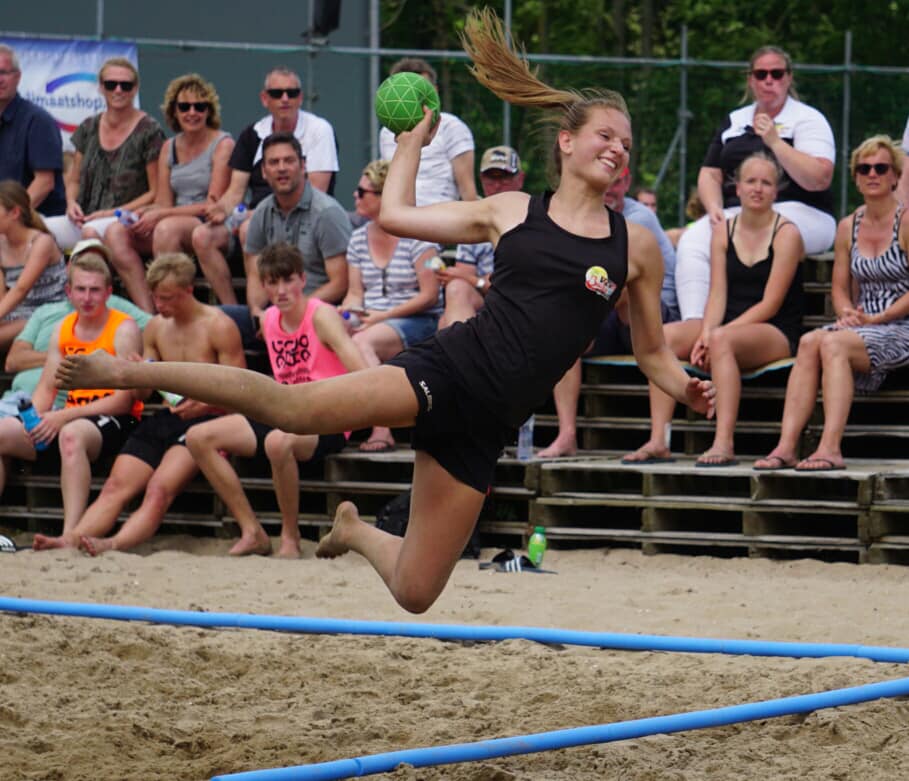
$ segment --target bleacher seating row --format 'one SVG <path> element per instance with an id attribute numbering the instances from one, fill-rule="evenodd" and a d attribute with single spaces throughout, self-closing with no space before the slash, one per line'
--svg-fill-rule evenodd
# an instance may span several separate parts
<path id="1" fill-rule="evenodd" d="M 750 460 L 769 451 L 778 438 L 787 369 L 766 372 L 746 381 L 735 442 L 741 465 L 707 470 L 694 468 L 694 457 L 711 442 L 713 425 L 680 406 L 672 423 L 674 452 L 684 454 L 674 463 L 645 466 L 622 465 L 617 457 L 643 443 L 649 428 L 646 382 L 632 362 L 591 358 L 585 361 L 578 432 L 581 449 L 577 458 L 520 463 L 510 449 L 498 462 L 495 486 L 480 516 L 480 530 L 488 544 L 523 545 L 530 525 L 543 524 L 553 545 L 641 546 L 645 551 L 786 557 L 810 556 L 854 562 L 909 563 L 909 459 L 903 460 L 909 428 L 901 409 L 909 409 L 909 382 L 905 373 L 892 379 L 876 394 L 857 396 L 843 442 L 849 469 L 835 473 L 754 472 Z M 353 447 L 302 472 L 300 527 L 312 539 L 328 526 L 339 501 L 353 499 L 368 520 L 392 497 L 409 488 L 413 452 L 406 448 L 385 454 L 360 453 Z M 62 516 L 58 477 L 40 474 L 27 466 L 11 475 L 0 508 L 0 525 L 33 531 L 59 530 Z M 193 481 L 169 512 L 164 526 L 229 536 L 236 533 L 235 523 L 202 478 Z M 280 522 L 267 465 L 237 460 L 242 482 L 261 520 L 274 532 Z M 831 255 L 807 259 L 805 273 L 809 305 L 804 324 L 809 328 L 832 319 L 829 296 Z M 823 420 L 821 399 L 802 437 L 801 453 L 806 456 L 817 443 Z M 552 411 L 536 417 L 536 445 L 547 445 L 557 430 Z M 99 489 L 106 473 L 103 465 L 95 469 L 93 491 Z M 199 295 L 207 298 L 207 286 L 200 280 Z M 10 375 L 0 375 L 0 387 L 8 386 Z"/>

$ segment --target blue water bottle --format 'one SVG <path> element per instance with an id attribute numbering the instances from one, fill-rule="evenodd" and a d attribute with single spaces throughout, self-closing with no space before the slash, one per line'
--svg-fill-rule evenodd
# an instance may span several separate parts
<path id="1" fill-rule="evenodd" d="M 242 223 L 246 220 L 249 215 L 248 208 L 242 203 L 237 205 L 227 219 L 226 224 L 227 229 L 232 233 L 236 233 Z"/>
<path id="2" fill-rule="evenodd" d="M 120 223 L 126 226 L 131 226 L 138 222 L 140 218 L 139 215 L 132 211 L 127 209 L 116 209 L 114 215 Z"/>
<path id="3" fill-rule="evenodd" d="M 517 454 L 517 458 L 522 461 L 528 461 L 532 459 L 534 454 L 533 448 L 534 418 L 532 414 L 521 426 L 518 432 Z"/>
<path id="4" fill-rule="evenodd" d="M 18 406 L 18 415 L 24 426 L 27 432 L 30 432 L 40 424 L 42 419 L 35 409 L 32 403 L 29 399 L 20 399 Z M 34 442 L 35 451 L 44 451 L 48 446 L 48 442 Z"/>

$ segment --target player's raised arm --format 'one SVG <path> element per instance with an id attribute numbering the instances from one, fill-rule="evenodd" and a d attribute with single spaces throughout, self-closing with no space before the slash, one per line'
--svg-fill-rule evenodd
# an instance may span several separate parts
<path id="1" fill-rule="evenodd" d="M 493 209 L 489 199 L 478 201 L 454 201 L 419 207 L 415 206 L 415 185 L 422 147 L 430 143 L 435 129 L 432 124 L 433 113 L 426 107 L 424 117 L 413 130 L 400 133 L 397 138 L 397 146 L 382 193 L 382 202 L 379 222 L 386 231 L 395 235 L 446 244 L 475 243 L 497 239 L 493 234 Z"/>

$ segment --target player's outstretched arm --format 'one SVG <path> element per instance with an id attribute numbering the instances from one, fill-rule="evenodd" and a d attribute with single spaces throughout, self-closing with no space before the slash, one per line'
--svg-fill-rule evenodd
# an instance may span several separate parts
<path id="1" fill-rule="evenodd" d="M 629 300 L 629 312 L 634 353 L 639 367 L 645 375 L 665 392 L 703 414 L 712 418 L 715 392 L 712 382 L 689 377 L 664 341 L 660 308 L 660 292 L 662 284 L 662 261 L 658 245 L 651 231 L 629 223 L 629 273 L 627 285 Z"/>

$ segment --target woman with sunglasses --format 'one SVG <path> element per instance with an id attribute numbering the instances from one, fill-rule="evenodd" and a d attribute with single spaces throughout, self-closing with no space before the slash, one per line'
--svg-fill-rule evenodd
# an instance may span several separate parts
<path id="1" fill-rule="evenodd" d="M 0 354 L 5 353 L 24 327 L 27 320 L 39 305 L 65 299 L 66 272 L 62 254 L 37 211 L 32 208 L 30 196 L 25 188 L 14 180 L 0 181 Z"/>
<path id="2" fill-rule="evenodd" d="M 138 71 L 128 59 L 118 57 L 107 60 L 99 70 L 99 86 L 107 107 L 101 113 L 85 120 L 73 134 L 71 139 L 76 151 L 71 166 L 64 179 L 67 201 L 67 215 L 49 219 L 46 223 L 62 248 L 70 248 L 81 238 L 103 238 L 108 227 L 117 220 L 115 209 L 137 211 L 154 201 L 157 181 L 157 162 L 165 137 L 160 125 L 150 116 L 135 107 L 134 100 L 139 84 Z M 134 303 L 147 311 L 154 311 L 142 264 L 114 256 L 113 263 Z"/>
<path id="3" fill-rule="evenodd" d="M 433 270 L 426 267 L 426 262 L 439 254 L 437 245 L 410 238 L 400 238 L 384 230 L 378 221 L 384 187 L 389 168 L 389 161 L 375 160 L 364 168 L 354 195 L 356 213 L 369 222 L 353 231 L 348 247 L 348 291 L 339 309 L 358 315 L 359 324 L 353 329 L 353 338 L 369 366 L 379 366 L 402 351 L 435 333 L 442 308 L 439 281 Z M 395 443 L 390 427 L 376 426 L 359 450 L 369 452 L 384 452 L 394 449 Z"/>
<path id="4" fill-rule="evenodd" d="M 798 471 L 820 471 L 845 469 L 841 443 L 855 389 L 866 393 L 878 389 L 891 370 L 909 363 L 909 218 L 894 193 L 904 168 L 905 155 L 889 137 L 877 135 L 865 140 L 851 153 L 850 170 L 865 204 L 838 223 L 831 294 L 837 322 L 805 334 L 800 341 L 796 360 L 788 382 L 779 443 L 768 456 L 755 462 L 754 469 L 773 470 L 793 467 Z M 824 428 L 817 448 L 809 457 L 797 462 L 799 438 L 814 409 L 819 386 L 823 392 Z"/>
<path id="5" fill-rule="evenodd" d="M 165 142 L 157 162 L 157 184 L 155 202 L 141 209 L 141 218 L 133 225 L 114 223 L 106 230 L 105 241 L 122 264 L 141 267 L 143 258 L 169 252 L 192 252 L 191 236 L 193 231 L 203 220 L 206 209 L 220 198 L 226 189 L 230 176 L 228 161 L 234 145 L 230 134 L 221 130 L 219 98 L 214 86 L 198 74 L 190 73 L 176 78 L 168 85 L 161 108 L 168 125 L 177 135 Z"/>
<path id="6" fill-rule="evenodd" d="M 713 228 L 736 214 L 740 207 L 733 175 L 744 159 L 757 151 L 766 151 L 774 156 L 784 172 L 775 209 L 799 228 L 807 255 L 823 252 L 832 244 L 836 230 L 831 187 L 836 149 L 830 124 L 819 111 L 798 100 L 793 83 L 792 63 L 788 54 L 776 46 L 763 46 L 752 54 L 746 79 L 745 99 L 753 101 L 731 112 L 714 136 L 698 176 L 698 192 L 707 214 L 689 227 L 680 238 L 677 251 L 676 288 L 683 321 L 702 318 L 709 290 L 711 233 Z M 700 324 L 692 324 L 691 329 L 695 335 L 699 332 Z"/>

